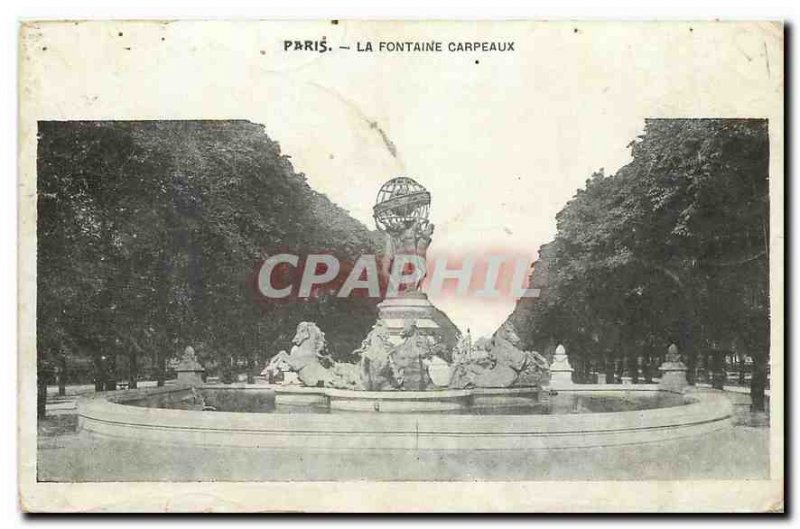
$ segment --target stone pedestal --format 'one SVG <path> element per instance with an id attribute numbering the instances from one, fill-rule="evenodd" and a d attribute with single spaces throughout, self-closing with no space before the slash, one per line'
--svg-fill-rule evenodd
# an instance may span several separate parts
<path id="1" fill-rule="evenodd" d="M 202 375 L 205 370 L 203 369 L 198 370 L 176 370 L 177 376 L 177 381 L 179 384 L 198 385 L 203 385 Z"/>
<path id="2" fill-rule="evenodd" d="M 686 376 L 688 369 L 682 362 L 665 362 L 658 368 L 661 372 L 661 378 L 659 386 L 665 389 L 679 391 L 688 386 L 688 382 Z"/>
<path id="3" fill-rule="evenodd" d="M 379 316 L 389 330 L 391 343 L 396 344 L 402 343 L 401 333 L 407 323 L 414 323 L 422 334 L 436 333 L 439 329 L 439 325 L 433 320 L 434 307 L 423 293 L 416 292 L 393 298 L 387 298 L 378 305 Z"/>
<path id="4" fill-rule="evenodd" d="M 674 391 L 681 391 L 688 386 L 686 374 L 688 370 L 687 366 L 680 360 L 676 346 L 673 344 L 669 347 L 665 362 L 659 368 L 661 375 L 661 379 L 659 385 L 661 388 Z"/>
<path id="5" fill-rule="evenodd" d="M 572 377 L 573 369 L 569 363 L 565 348 L 560 344 L 556 349 L 553 359 L 550 365 L 550 370 L 551 376 L 550 385 L 554 387 L 572 385 Z"/>
<path id="6" fill-rule="evenodd" d="M 460 332 L 444 313 L 439 310 L 428 300 L 427 295 L 418 291 L 404 293 L 400 296 L 386 299 L 378 305 L 379 317 L 387 327 L 390 335 L 390 341 L 394 346 L 404 342 L 401 333 L 406 325 L 413 323 L 421 335 L 434 336 L 440 341 L 444 343 L 448 350 L 452 350 L 456 345 Z"/>
<path id="7" fill-rule="evenodd" d="M 178 384 L 185 384 L 194 386 L 203 384 L 202 375 L 205 371 L 203 367 L 197 360 L 194 351 L 192 347 L 187 347 L 182 358 L 175 370 Z"/>

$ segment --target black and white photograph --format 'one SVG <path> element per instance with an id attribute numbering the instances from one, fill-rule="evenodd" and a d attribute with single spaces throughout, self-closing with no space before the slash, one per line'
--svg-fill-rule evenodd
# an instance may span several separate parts
<path id="1" fill-rule="evenodd" d="M 776 22 L 317 21 L 26 21 L 20 32 L 20 320 L 20 484 L 24 503 L 35 512 L 162 511 L 176 508 L 164 494 L 196 494 L 186 511 L 453 511 L 480 494 L 470 510 L 769 512 L 783 506 L 784 442 L 783 24 Z M 321 485 L 360 488 L 345 503 L 333 505 Z M 305 492 L 258 494 L 259 486 L 271 491 L 300 484 Z M 498 486 L 497 498 L 478 492 L 478 486 Z M 432 492 L 412 500 L 412 489 Z"/>

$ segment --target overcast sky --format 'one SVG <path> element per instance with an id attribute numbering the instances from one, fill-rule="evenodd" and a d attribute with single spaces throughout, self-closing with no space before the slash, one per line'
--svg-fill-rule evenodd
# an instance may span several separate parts
<path id="1" fill-rule="evenodd" d="M 501 249 L 527 253 L 533 261 L 539 246 L 554 237 L 556 214 L 595 170 L 615 171 L 630 159 L 627 145 L 640 133 L 647 117 L 774 117 L 775 99 L 765 98 L 781 86 L 780 44 L 772 28 L 713 23 L 631 24 L 575 23 L 384 23 L 362 24 L 343 21 L 281 25 L 270 23 L 203 26 L 191 23 L 144 23 L 128 27 L 122 37 L 113 27 L 90 24 L 65 29 L 46 25 L 27 45 L 28 54 L 49 48 L 31 70 L 37 119 L 154 119 L 245 118 L 261 124 L 313 186 L 371 228 L 374 199 L 382 182 L 399 175 L 414 178 L 432 192 L 431 220 L 436 226 L 430 253 L 452 255 Z M 358 53 L 355 46 L 369 40 L 465 41 L 515 41 L 513 53 Z M 474 335 L 489 334 L 513 311 L 514 299 L 491 303 L 431 296 L 461 329 L 471 328 Z M 324 37 L 334 52 L 284 52 L 282 40 Z M 60 82 L 36 83 L 46 77 Z"/>

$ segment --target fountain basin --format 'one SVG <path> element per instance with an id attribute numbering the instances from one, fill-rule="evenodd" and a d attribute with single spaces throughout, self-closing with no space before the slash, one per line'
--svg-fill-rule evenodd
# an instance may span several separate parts
<path id="1" fill-rule="evenodd" d="M 390 413 L 431 412 L 451 412 L 472 410 L 478 408 L 510 406 L 536 406 L 546 399 L 540 388 L 519 388 L 477 389 L 414 391 L 357 391 L 327 388 L 312 388 L 276 385 L 271 387 L 275 392 L 277 406 L 302 406 L 312 402 L 319 407 L 333 411 L 353 411 Z"/>
<path id="2" fill-rule="evenodd" d="M 724 395 L 711 392 L 678 393 L 660 390 L 655 384 L 623 390 L 606 386 L 577 386 L 559 392 L 549 414 L 537 414 L 535 406 L 519 406 L 519 399 L 529 399 L 524 390 L 460 390 L 433 396 L 438 392 L 360 392 L 319 388 L 294 388 L 284 393 L 263 385 L 203 386 L 200 391 L 231 391 L 246 395 L 275 394 L 276 409 L 272 413 L 184 410 L 142 406 L 151 397 L 190 392 L 189 388 L 179 387 L 129 391 L 83 399 L 78 402 L 79 427 L 93 434 L 164 443 L 303 449 L 489 450 L 581 448 L 655 442 L 704 434 L 731 426 L 732 406 Z M 571 402 L 579 403 L 588 398 L 605 398 L 610 402 L 630 400 L 635 396 L 673 399 L 668 407 L 599 412 L 572 408 Z M 429 412 L 397 412 L 396 406 L 426 400 L 421 396 L 402 393 L 426 393 L 431 402 L 451 408 L 442 410 L 429 408 Z M 475 410 L 453 410 L 452 404 L 470 401 L 484 402 Z M 373 413 L 376 401 L 382 411 L 384 406 L 396 407 L 393 413 Z M 501 399 L 514 399 L 509 412 Z M 495 407 L 500 413 L 481 413 Z"/>

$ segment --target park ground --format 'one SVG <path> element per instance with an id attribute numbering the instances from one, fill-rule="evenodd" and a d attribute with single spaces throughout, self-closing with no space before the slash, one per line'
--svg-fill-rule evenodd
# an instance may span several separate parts
<path id="1" fill-rule="evenodd" d="M 93 482 L 98 481 L 281 481 L 304 480 L 630 480 L 719 479 L 767 479 L 769 475 L 769 421 L 766 415 L 749 413 L 749 395 L 726 391 L 736 408 L 735 427 L 713 433 L 663 443 L 600 448 L 526 451 L 391 451 L 374 450 L 354 451 L 203 447 L 144 443 L 98 436 L 78 430 L 74 405 L 75 395 L 92 389 L 71 387 L 66 397 L 51 396 L 47 416 L 39 425 L 37 470 L 39 481 Z"/>

